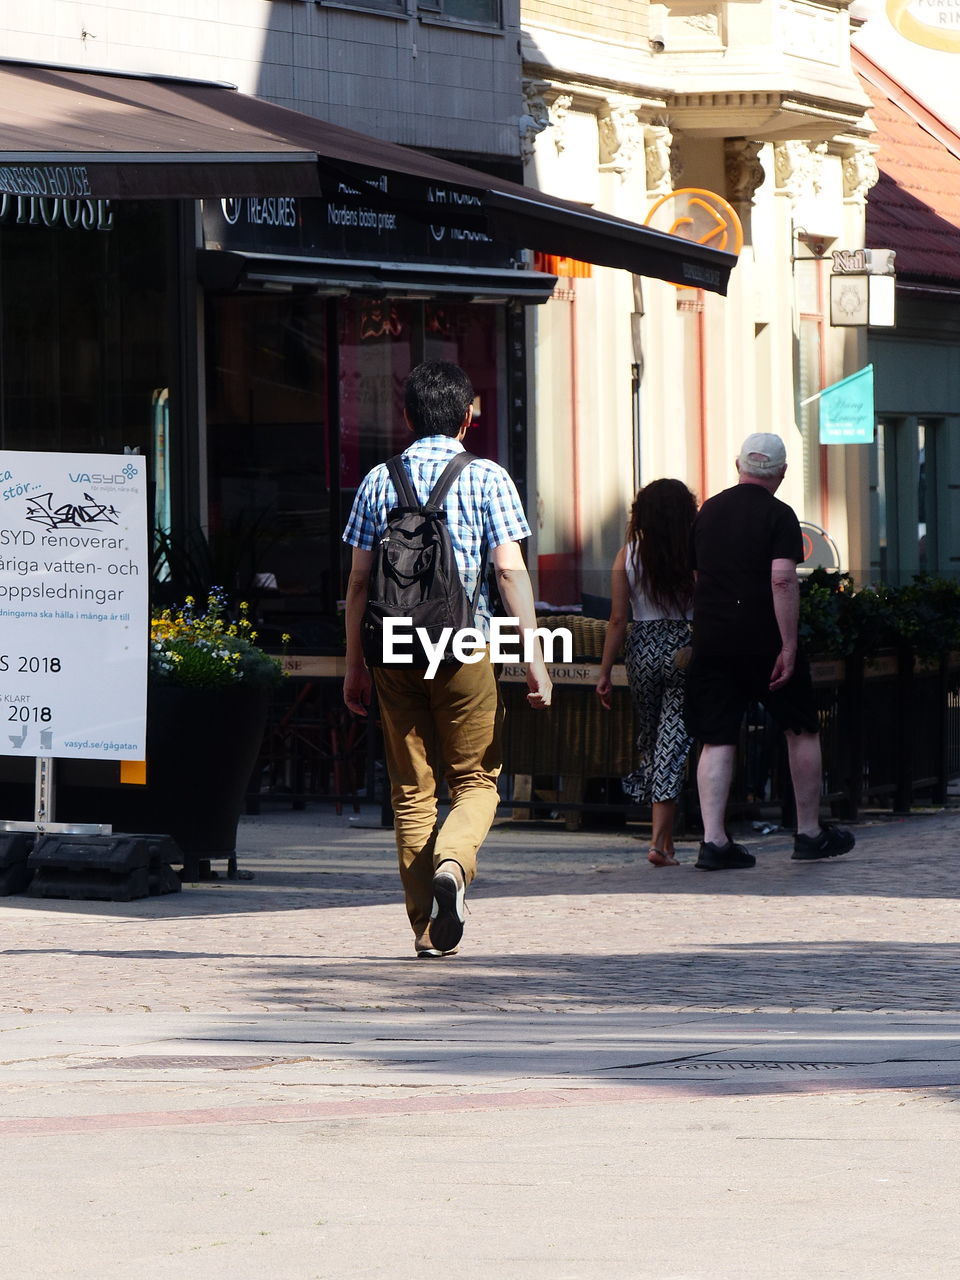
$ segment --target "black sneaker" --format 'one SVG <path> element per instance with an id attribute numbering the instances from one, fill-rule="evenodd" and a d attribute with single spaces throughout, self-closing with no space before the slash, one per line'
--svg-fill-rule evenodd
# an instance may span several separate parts
<path id="1" fill-rule="evenodd" d="M 851 831 L 840 827 L 832 826 L 822 828 L 817 838 L 799 834 L 795 835 L 794 850 L 791 856 L 793 860 L 816 860 L 841 855 L 853 848 L 855 844 L 855 837 Z"/>
<path id="2" fill-rule="evenodd" d="M 698 869 L 709 870 L 737 869 L 753 867 L 757 859 L 743 847 L 730 841 L 727 845 L 721 847 L 709 842 L 701 842 L 698 857 L 694 865 Z"/>
<path id="3" fill-rule="evenodd" d="M 444 860 L 437 869 L 433 878 L 433 900 L 429 926 L 432 948 L 448 953 L 457 947 L 462 937 L 465 917 L 464 906 L 465 887 L 463 871 L 459 864 L 451 860 Z"/>

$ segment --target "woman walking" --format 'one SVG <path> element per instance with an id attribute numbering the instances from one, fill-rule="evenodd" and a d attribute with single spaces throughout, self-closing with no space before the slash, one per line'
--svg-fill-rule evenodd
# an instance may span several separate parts
<path id="1" fill-rule="evenodd" d="M 673 837 L 676 807 L 692 739 L 686 733 L 683 720 L 684 670 L 689 654 L 693 577 L 689 562 L 689 534 L 697 509 L 695 496 L 680 480 L 664 478 L 653 481 L 639 491 L 634 501 L 624 546 L 617 553 L 611 571 L 611 608 L 596 691 L 604 708 L 611 708 L 611 671 L 632 617 L 633 624 L 626 639 L 625 664 L 639 727 L 637 743 L 639 754 L 637 769 L 623 780 L 624 789 L 634 800 L 652 804 L 652 837 L 648 860 L 655 866 L 677 865 Z"/>

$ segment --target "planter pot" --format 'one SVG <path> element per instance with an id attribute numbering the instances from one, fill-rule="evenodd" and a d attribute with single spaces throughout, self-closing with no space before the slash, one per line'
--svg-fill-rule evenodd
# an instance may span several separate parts
<path id="1" fill-rule="evenodd" d="M 185 872 L 196 871 L 198 862 L 215 857 L 235 858 L 237 828 L 247 786 L 263 740 L 269 700 L 268 689 L 241 685 L 219 690 L 196 690 L 159 685 L 150 689 L 148 704 L 147 751 L 147 784 L 142 787 L 124 787 L 118 799 L 117 814 L 126 829 L 170 834 L 185 854 Z"/>

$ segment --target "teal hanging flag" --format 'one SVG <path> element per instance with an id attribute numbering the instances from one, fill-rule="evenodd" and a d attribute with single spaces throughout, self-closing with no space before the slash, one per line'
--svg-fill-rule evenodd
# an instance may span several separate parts
<path id="1" fill-rule="evenodd" d="M 869 364 L 860 371 L 831 385 L 819 393 L 819 443 L 826 445 L 849 444 L 871 444 L 874 439 L 875 422 L 873 365 Z"/>

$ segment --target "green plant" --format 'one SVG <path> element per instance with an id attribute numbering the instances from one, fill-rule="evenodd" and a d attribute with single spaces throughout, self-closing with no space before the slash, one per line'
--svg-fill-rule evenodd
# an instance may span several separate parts
<path id="1" fill-rule="evenodd" d="M 809 576 L 801 580 L 800 593 L 799 640 L 802 647 L 808 654 L 823 657 L 845 656 L 847 640 L 842 622 L 845 592 L 852 592 L 852 581 L 848 575 L 829 574 L 818 568 Z"/>
<path id="2" fill-rule="evenodd" d="M 236 621 L 228 616 L 223 592 L 213 588 L 207 596 L 205 609 L 198 611 L 194 597 L 188 596 L 182 606 L 155 611 L 151 621 L 150 676 L 152 681 L 199 689 L 219 689 L 239 684 L 268 686 L 282 676 L 280 660 L 265 653 L 256 643 L 257 636 L 247 615 L 249 607 L 241 602 Z"/>
<path id="3" fill-rule="evenodd" d="M 892 609 L 897 638 L 921 658 L 936 658 L 960 645 L 960 584 L 953 580 L 919 574 L 910 584 L 898 589 L 893 595 Z"/>
<path id="4" fill-rule="evenodd" d="M 885 648 L 903 644 L 921 658 L 936 658 L 960 645 L 960 584 L 952 580 L 919 575 L 908 585 L 895 587 L 884 584 L 857 588 L 849 575 L 829 573 L 819 568 L 801 582 L 800 619 L 799 631 L 802 644 L 808 654 L 820 657 L 844 657 L 856 653 L 868 658 Z"/>

